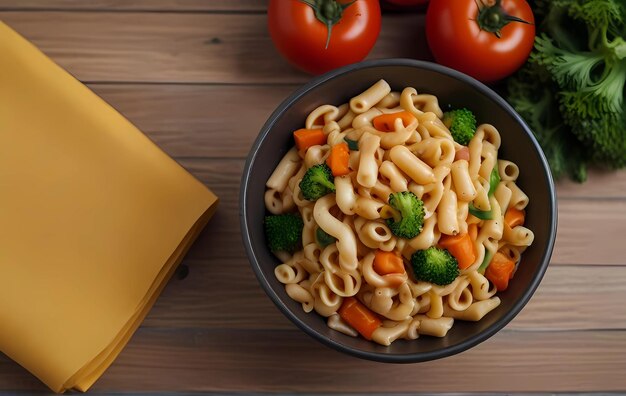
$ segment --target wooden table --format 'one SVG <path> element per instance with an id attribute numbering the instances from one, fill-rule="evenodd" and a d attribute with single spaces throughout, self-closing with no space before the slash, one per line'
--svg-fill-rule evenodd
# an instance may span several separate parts
<path id="1" fill-rule="evenodd" d="M 130 119 L 153 140 L 222 198 L 218 211 L 184 261 L 190 272 L 186 279 L 173 278 L 147 318 L 118 359 L 94 386 L 92 392 L 391 392 L 511 392 L 626 391 L 626 172 L 607 174 L 593 172 L 583 187 L 566 181 L 559 184 L 559 232 L 551 265 L 537 293 L 519 316 L 502 331 L 474 349 L 446 359 L 422 364 L 396 365 L 363 361 L 331 350 L 302 333 L 277 310 L 259 286 L 249 266 L 240 239 L 238 209 L 239 182 L 245 157 L 264 120 L 281 100 L 309 78 L 288 65 L 275 51 L 266 32 L 265 0 L 0 0 L 0 17 Z M 385 14 L 381 36 L 370 57 L 428 57 L 423 34 L 422 14 Z M 39 381 L 8 358 L 0 356 L 0 388 L 6 392 L 46 391 Z"/>

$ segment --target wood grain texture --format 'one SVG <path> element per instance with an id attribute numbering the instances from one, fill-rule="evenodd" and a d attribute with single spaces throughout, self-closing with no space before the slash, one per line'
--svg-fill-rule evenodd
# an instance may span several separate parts
<path id="1" fill-rule="evenodd" d="M 143 84 L 89 84 L 90 88 L 124 115 L 155 141 L 165 152 L 174 157 L 212 157 L 245 158 L 260 129 L 275 108 L 290 94 L 298 88 L 299 84 L 283 86 L 264 85 L 258 86 Z M 588 181 L 583 185 L 564 179 L 557 183 L 557 193 L 559 198 L 596 198 L 626 199 L 626 171 L 603 171 L 593 168 L 589 173 Z M 223 115 L 238 114 L 242 108 L 246 109 L 246 116 L 235 119 Z M 211 170 L 203 173 L 210 174 Z"/>
<path id="2" fill-rule="evenodd" d="M 558 204 L 559 214 L 559 224 L 555 248 L 552 258 L 552 264 L 600 265 L 626 265 L 623 246 L 614 239 L 614 235 L 626 235 L 626 199 L 561 199 Z M 239 258 L 244 256 L 240 235 L 238 212 L 240 174 L 243 169 L 243 160 L 183 158 L 178 161 L 187 169 L 220 196 L 221 200 L 218 212 L 194 246 L 190 250 L 189 257 L 195 259 L 204 259 L 219 257 Z"/>
<path id="3" fill-rule="evenodd" d="M 626 265 L 625 249 L 622 243 L 622 235 L 626 235 L 626 200 L 561 200 L 558 204 L 559 222 L 553 262 L 558 263 L 581 264 Z"/>
<path id="4" fill-rule="evenodd" d="M 280 57 L 274 48 L 267 32 L 265 15 L 229 14 L 144 13 L 139 16 L 135 13 L 45 12 L 0 12 L 0 18 L 39 47 L 44 52 L 82 81 L 216 83 L 302 83 L 311 77 L 296 70 Z M 428 52 L 423 31 L 424 16 L 415 14 L 395 14 L 385 17 L 380 37 L 369 58 L 405 57 L 414 58 L 428 58 Z M 405 43 L 406 37 L 411 37 L 412 46 Z"/>
<path id="5" fill-rule="evenodd" d="M 186 260 L 190 273 L 184 280 L 172 279 L 144 323 L 143 327 L 168 328 L 216 328 L 239 329 L 295 329 L 294 325 L 283 316 L 261 289 L 247 261 L 243 259 L 218 259 L 214 260 Z M 526 307 L 506 328 L 513 330 L 574 330 L 578 329 L 595 330 L 626 330 L 626 307 L 621 297 L 626 295 L 626 267 L 550 266 L 538 290 Z"/>
<path id="6" fill-rule="evenodd" d="M 132 121 L 170 155 L 176 157 L 214 157 L 245 158 L 260 129 L 275 108 L 292 92 L 298 88 L 299 84 L 284 86 L 263 85 L 258 86 L 200 85 L 145 84 L 89 84 L 90 88 Z M 556 184 L 559 198 L 626 198 L 626 171 L 611 172 L 591 170 L 587 183 L 583 186 L 565 179 Z M 246 109 L 246 117 L 238 117 L 235 121 L 230 115 L 239 113 L 242 108 Z M 210 174 L 211 170 L 203 173 Z"/>
<path id="7" fill-rule="evenodd" d="M 166 332 L 140 334 L 142 341 L 130 346 L 127 352 L 95 388 L 105 390 L 108 376 L 118 379 L 119 383 L 111 382 L 110 389 L 127 386 L 132 378 L 131 389 L 163 389 L 287 391 L 329 392 L 416 391 L 497 391 L 572 391 L 625 389 L 626 379 L 621 374 L 626 371 L 626 355 L 620 352 L 626 345 L 626 338 L 623 332 L 534 333 L 530 334 L 503 333 L 466 354 L 426 364 L 398 366 L 364 361 L 341 354 L 321 345 L 299 332 L 247 332 L 217 331 L 173 335 Z M 140 369 L 150 362 L 157 362 L 150 371 Z M 254 356 L 262 360 L 257 362 L 246 361 L 245 356 Z M 464 372 L 450 382 L 450 373 Z M 155 385 L 154 380 L 162 376 L 169 376 Z"/>
<path id="8" fill-rule="evenodd" d="M 175 157 L 217 157 L 244 158 L 262 126 L 278 104 L 300 85 L 281 86 L 263 85 L 259 86 L 207 85 L 166 85 L 144 84 L 137 85 L 103 84 L 89 84 L 90 88 L 123 114 L 149 136 L 169 154 Z"/>
<path id="9" fill-rule="evenodd" d="M 392 392 L 575 392 L 626 391 L 626 282 L 626 261 L 621 240 L 626 233 L 626 173 L 591 172 L 589 182 L 582 186 L 565 181 L 558 184 L 559 230 L 552 262 L 538 291 L 517 318 L 493 338 L 463 354 L 430 363 L 407 365 L 390 365 L 359 360 L 328 349 L 301 332 L 282 315 L 260 288 L 242 248 L 238 212 L 239 183 L 244 159 L 262 124 L 280 101 L 310 77 L 292 68 L 276 53 L 266 33 L 265 0 L 0 0 L 0 19 L 8 23 L 81 80 L 91 82 L 90 87 L 119 110 L 221 198 L 219 209 L 184 261 L 190 272 L 185 279 L 172 278 L 145 322 L 118 359 L 93 388 L 94 393 L 215 392 L 387 393 Z M 381 37 L 371 57 L 406 57 L 429 58 L 423 32 L 424 16 L 415 14 L 385 15 Z M 43 384 L 5 356 L 0 355 L 0 393 L 46 392 Z M 240 117 L 240 108 L 246 108 L 246 117 Z"/>
<path id="10" fill-rule="evenodd" d="M 197 330 L 179 331 L 140 329 L 113 365 L 94 386 L 93 392 L 111 392 L 117 390 L 151 392 L 183 391 L 262 392 L 351 392 L 355 393 L 378 392 L 505 392 L 557 392 L 612 391 L 626 388 L 626 356 L 622 351 L 626 349 L 626 331 L 523 332 L 503 331 L 476 347 L 459 355 L 428 363 L 399 365 L 376 363 L 353 358 L 327 348 L 300 332 L 294 331 Z M 43 390 L 42 386 L 30 378 L 14 363 L 0 356 L 0 388 L 11 386 L 15 390 Z"/>
<path id="11" fill-rule="evenodd" d="M 34 11 L 49 10 L 90 11 L 159 11 L 182 12 L 231 12 L 236 11 L 255 12 L 264 12 L 267 7 L 268 0 L 18 0 L 0 0 L 0 10 L 30 10 Z"/>

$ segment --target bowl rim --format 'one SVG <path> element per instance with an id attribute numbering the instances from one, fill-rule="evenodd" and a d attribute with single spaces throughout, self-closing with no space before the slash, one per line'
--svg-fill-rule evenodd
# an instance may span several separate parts
<path id="1" fill-rule="evenodd" d="M 247 156 L 241 179 L 239 202 L 241 235 L 248 259 L 258 280 L 265 292 L 284 315 L 288 317 L 296 326 L 318 341 L 336 350 L 364 359 L 388 363 L 414 363 L 428 361 L 446 357 L 465 351 L 485 341 L 506 326 L 527 304 L 542 280 L 549 264 L 555 243 L 558 218 L 557 201 L 554 183 L 547 160 L 533 133 L 523 119 L 501 96 L 481 82 L 461 72 L 432 62 L 400 58 L 391 58 L 362 61 L 339 68 L 314 78 L 290 94 L 273 112 L 262 127 Z M 271 128 L 284 112 L 303 96 L 318 86 L 342 75 L 358 70 L 376 67 L 387 67 L 398 66 L 419 68 L 443 74 L 466 83 L 502 107 L 520 125 L 530 139 L 543 167 L 543 178 L 548 187 L 549 199 L 548 205 L 551 218 L 547 247 L 543 253 L 538 268 L 529 286 L 504 316 L 483 331 L 460 343 L 432 351 L 401 354 L 394 354 L 382 352 L 366 351 L 340 343 L 319 333 L 293 313 L 272 288 L 253 250 L 247 218 L 248 212 L 245 204 L 252 168 L 261 145 Z"/>

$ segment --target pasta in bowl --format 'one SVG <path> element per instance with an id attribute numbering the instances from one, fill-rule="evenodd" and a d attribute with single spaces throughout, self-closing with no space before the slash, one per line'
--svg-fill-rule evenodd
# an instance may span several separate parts
<path id="1" fill-rule="evenodd" d="M 387 61 L 407 68 L 402 79 L 397 67 L 385 68 L 378 82 L 370 71 L 382 68 L 374 62 L 354 66 L 364 77 L 358 78 L 363 91 L 352 88 L 343 96 L 324 93 L 343 76 L 351 77 L 355 73 L 337 71 L 334 78 L 311 84 L 319 99 L 306 102 L 306 95 L 298 97 L 279 116 L 290 118 L 290 129 L 281 133 L 288 142 L 282 154 L 265 166 L 263 183 L 255 178 L 256 199 L 261 201 L 263 211 L 254 241 L 243 236 L 247 247 L 266 243 L 264 254 L 275 257 L 261 265 L 254 251 L 248 250 L 253 266 L 268 294 L 295 323 L 317 338 L 337 348 L 362 357 L 386 361 L 421 361 L 456 353 L 487 338 L 504 325 L 521 309 L 539 283 L 552 250 L 555 223 L 553 187 L 542 155 L 519 118 L 502 123 L 502 114 L 483 110 L 485 102 L 494 110 L 513 111 L 502 103 L 488 103 L 498 96 L 483 86 L 479 86 L 488 96 L 467 87 L 458 91 L 461 98 L 473 94 L 482 99 L 463 102 L 450 95 L 455 91 L 419 77 L 425 71 L 440 74 L 464 86 L 468 80 L 436 65 L 407 61 Z M 505 150 L 510 126 L 525 133 L 537 158 L 529 173 L 541 169 L 545 178 L 541 194 L 525 193 L 526 162 L 513 149 Z M 251 196 L 247 175 L 260 151 L 248 159 L 242 190 L 242 225 L 250 237 L 250 225 L 245 222 Z M 273 130 L 279 120 L 276 112 L 264 129 Z M 300 104 L 307 104 L 307 112 L 292 111 Z M 261 145 L 271 135 L 261 135 L 256 144 Z M 529 265 L 527 255 L 539 261 Z M 549 224 L 540 224 L 544 214 Z"/>

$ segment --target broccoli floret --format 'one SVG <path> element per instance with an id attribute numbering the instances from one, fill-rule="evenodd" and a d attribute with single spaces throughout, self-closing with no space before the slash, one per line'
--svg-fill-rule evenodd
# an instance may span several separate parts
<path id="1" fill-rule="evenodd" d="M 416 279 L 432 283 L 443 286 L 452 283 L 460 274 L 457 261 L 447 250 L 434 247 L 431 247 L 425 250 L 419 250 L 414 253 L 411 258 L 411 262 L 414 274 Z"/>
<path id="2" fill-rule="evenodd" d="M 581 118 L 577 110 L 564 103 L 563 111 L 565 122 L 569 125 L 574 136 L 585 146 L 591 151 L 589 156 L 593 162 L 603 167 L 611 169 L 618 169 L 626 166 L 626 111 L 614 114 L 607 114 L 595 117 Z M 626 62 L 623 72 L 626 77 Z M 577 92 L 572 94 L 579 95 Z"/>
<path id="3" fill-rule="evenodd" d="M 327 233 L 320 227 L 318 227 L 316 231 L 316 241 L 319 246 L 323 248 L 337 241 L 337 239 L 331 235 Z"/>
<path id="4" fill-rule="evenodd" d="M 584 147 L 568 129 L 564 122 L 560 113 L 558 101 L 553 92 L 558 89 L 547 71 L 535 64 L 529 64 L 524 67 L 513 77 L 508 80 L 508 100 L 522 117 L 523 117 L 541 145 L 550 166 L 554 178 L 559 179 L 566 174 L 576 181 L 581 182 L 586 181 L 587 159 L 584 153 Z"/>
<path id="5" fill-rule="evenodd" d="M 613 40 L 608 48 L 604 48 L 605 44 L 599 44 L 597 49 L 590 51 L 581 51 L 571 52 L 558 47 L 546 35 L 536 38 L 536 45 L 539 52 L 532 59 L 549 70 L 560 89 L 558 97 L 559 108 L 566 124 L 570 127 L 573 134 L 591 153 L 592 160 L 602 165 L 617 168 L 626 166 L 626 128 L 623 122 L 625 114 L 624 107 L 624 88 L 626 84 L 626 41 L 620 37 Z M 597 70 L 602 70 L 602 74 L 597 74 Z"/>
<path id="6" fill-rule="evenodd" d="M 566 173 L 576 180 L 584 182 L 588 163 L 610 168 L 621 168 L 626 166 L 626 108 L 624 104 L 626 92 L 626 3 L 622 0 L 552 0 L 538 1 L 536 11 L 538 32 L 534 48 L 527 66 L 509 82 L 509 99 L 518 112 L 526 119 L 538 138 L 555 176 Z"/>
<path id="7" fill-rule="evenodd" d="M 335 192 L 334 178 L 331 169 L 325 164 L 319 164 L 308 169 L 302 179 L 299 185 L 304 198 L 310 201 L 314 201 L 330 193 Z"/>
<path id="8" fill-rule="evenodd" d="M 407 191 L 390 194 L 389 199 L 389 206 L 396 211 L 393 217 L 387 219 L 387 224 L 392 232 L 397 236 L 408 239 L 414 238 L 421 232 L 424 221 L 424 211 L 423 202 L 414 193 Z"/>
<path id="9" fill-rule="evenodd" d="M 476 119 L 473 113 L 469 110 L 465 108 L 448 111 L 449 112 L 444 113 L 443 122 L 450 131 L 454 140 L 461 145 L 468 145 L 468 144 L 476 132 Z"/>
<path id="10" fill-rule="evenodd" d="M 608 116 L 579 121 L 575 126 L 572 126 L 572 132 L 582 141 L 587 142 L 592 149 L 590 156 L 593 161 L 600 166 L 610 169 L 618 169 L 626 167 L 626 111 L 622 111 L 619 115 Z M 589 135 L 590 130 L 594 131 L 593 135 Z M 595 138 L 592 142 L 592 137 Z"/>
<path id="11" fill-rule="evenodd" d="M 300 246 L 304 224 L 300 215 L 293 213 L 288 214 L 274 215 L 266 216 L 264 223 L 267 240 L 268 245 L 271 251 L 275 252 L 280 251 L 294 252 Z"/>

